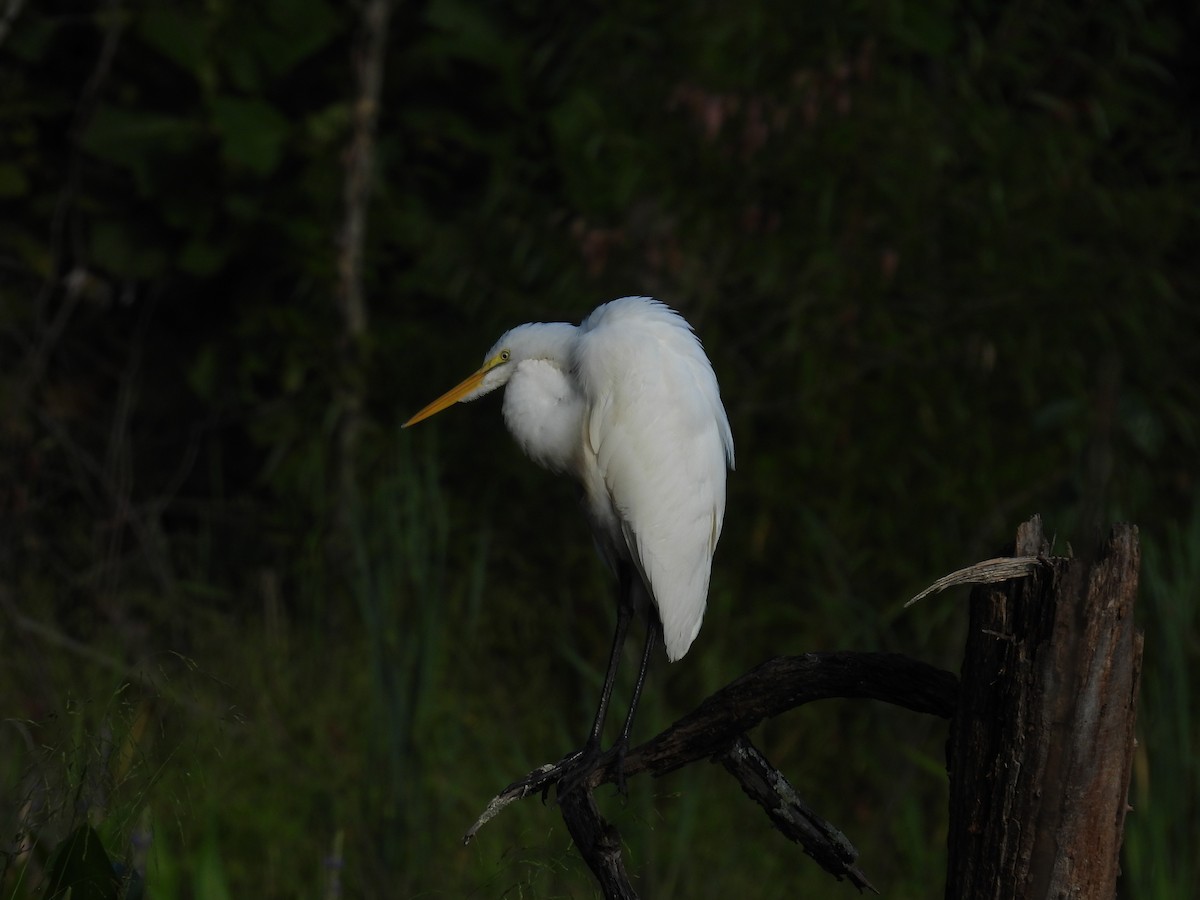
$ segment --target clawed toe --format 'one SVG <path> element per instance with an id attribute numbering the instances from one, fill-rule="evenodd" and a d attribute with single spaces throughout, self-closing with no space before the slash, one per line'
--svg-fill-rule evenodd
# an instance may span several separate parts
<path id="1" fill-rule="evenodd" d="M 588 782 L 609 754 L 603 753 L 597 744 L 589 741 L 583 748 L 566 756 L 556 763 L 546 765 L 531 773 L 525 778 L 509 786 L 508 791 L 524 796 L 540 792 L 543 803 L 548 802 L 551 785 L 555 787 L 556 803 L 575 790 L 588 786 Z M 619 741 L 612 750 L 616 753 L 615 766 L 615 782 L 618 792 L 624 797 L 628 796 L 624 765 L 628 741 Z"/>
<path id="2" fill-rule="evenodd" d="M 556 784 L 556 798 L 559 800 L 571 792 L 586 784 L 587 780 L 596 767 L 601 755 L 598 746 L 589 743 L 580 750 L 564 759 L 559 765 L 560 770 Z"/>

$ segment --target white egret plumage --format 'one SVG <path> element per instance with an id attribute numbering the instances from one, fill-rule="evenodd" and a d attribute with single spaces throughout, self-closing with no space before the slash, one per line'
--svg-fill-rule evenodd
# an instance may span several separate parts
<path id="1" fill-rule="evenodd" d="M 540 466 L 572 476 L 582 488 L 581 501 L 601 555 L 619 582 L 618 620 L 601 699 L 592 729 L 582 750 L 564 760 L 559 789 L 584 777 L 599 757 L 601 735 L 628 626 L 637 611 L 647 619 L 647 638 L 629 710 L 617 744 L 620 771 L 650 657 L 660 635 L 671 662 L 682 658 L 698 635 L 706 604 L 712 560 L 721 531 L 725 507 L 726 471 L 735 463 L 732 436 L 713 369 L 689 323 L 659 300 L 628 296 L 599 306 L 577 326 L 565 323 L 530 323 L 510 329 L 494 344 L 479 370 L 406 421 L 406 428 L 458 402 L 468 402 L 504 386 L 503 414 L 507 427 L 523 451 Z"/>

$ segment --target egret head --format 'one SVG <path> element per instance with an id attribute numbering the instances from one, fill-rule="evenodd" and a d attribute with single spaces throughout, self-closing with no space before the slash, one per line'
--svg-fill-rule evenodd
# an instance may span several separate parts
<path id="1" fill-rule="evenodd" d="M 576 327 L 566 323 L 529 323 L 512 328 L 501 336 L 485 356 L 483 365 L 475 372 L 453 388 L 429 404 L 404 423 L 403 427 L 409 427 L 441 411 L 457 402 L 469 402 L 504 386 L 509 380 L 521 362 L 530 359 L 552 359 L 565 363 L 568 354 L 567 343 L 576 331 Z"/>

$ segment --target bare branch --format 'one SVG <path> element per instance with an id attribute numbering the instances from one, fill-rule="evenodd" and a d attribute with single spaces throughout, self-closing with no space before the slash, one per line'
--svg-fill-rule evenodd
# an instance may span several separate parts
<path id="1" fill-rule="evenodd" d="M 621 853 L 621 841 L 619 832 L 599 814 L 591 789 L 580 788 L 567 793 L 560 801 L 563 818 L 578 849 L 599 883 L 607 900 L 637 900 L 637 895 L 632 886 Z"/>
<path id="2" fill-rule="evenodd" d="M 740 783 L 744 792 L 761 805 L 777 829 L 785 836 L 801 845 L 805 852 L 824 869 L 839 879 L 847 878 L 861 891 L 865 889 L 879 893 L 855 864 L 859 853 L 842 833 L 808 806 L 781 772 L 773 766 L 745 736 L 739 738 L 719 760 Z"/>
<path id="3" fill-rule="evenodd" d="M 707 759 L 725 750 L 740 736 L 767 719 L 809 702 L 836 697 L 879 700 L 922 713 L 949 719 L 953 714 L 957 695 L 957 679 L 953 674 L 902 655 L 844 651 L 771 658 L 711 696 L 692 712 L 648 742 L 629 752 L 625 764 L 626 778 L 647 770 L 657 777 L 700 759 Z M 607 754 L 592 778 L 594 785 L 615 780 L 615 754 Z"/>
<path id="4" fill-rule="evenodd" d="M 955 675 L 901 655 L 852 652 L 828 652 L 770 659 L 712 695 L 692 712 L 649 741 L 628 752 L 623 770 L 627 779 L 647 772 L 657 777 L 696 761 L 718 759 L 768 812 L 776 826 L 837 878 L 848 878 L 860 889 L 873 889 L 856 864 L 857 852 L 839 831 L 808 808 L 780 773 L 766 761 L 743 735 L 759 723 L 810 701 L 838 697 L 883 700 L 918 712 L 949 718 L 956 707 L 958 684 Z M 558 799 L 580 850 L 605 888 L 607 897 L 630 898 L 623 869 L 611 857 L 610 844 L 619 848 L 619 840 L 594 810 L 591 791 L 600 784 L 617 781 L 616 754 L 610 750 L 583 784 Z M 468 843 L 480 828 L 511 803 L 557 784 L 568 756 L 558 763 L 541 766 L 494 797 L 463 839 Z"/>

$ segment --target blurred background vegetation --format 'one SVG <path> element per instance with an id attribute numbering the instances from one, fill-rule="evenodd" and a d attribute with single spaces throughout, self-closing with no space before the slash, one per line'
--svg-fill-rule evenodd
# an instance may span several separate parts
<path id="1" fill-rule="evenodd" d="M 1110 521 L 1136 521 L 1145 547 L 1140 613 L 1147 646 L 1121 895 L 1169 899 L 1197 895 L 1200 516 L 1196 463 L 1200 433 L 1200 13 L 1194 5 L 914 2 L 674 4 L 448 0 L 393 4 L 378 51 L 379 1 L 108 0 L 93 4 L 8 0 L 0 5 L 0 897 L 40 896 L 62 839 L 87 822 L 127 874 L 120 890 L 156 898 L 595 896 L 556 812 L 533 801 L 507 811 L 465 849 L 458 839 L 489 798 L 514 777 L 575 747 L 590 721 L 613 619 L 613 586 L 594 555 L 570 488 L 520 458 L 491 399 L 400 434 L 398 422 L 475 367 L 498 333 L 519 321 L 578 320 L 599 302 L 626 294 L 656 294 L 695 324 L 717 369 L 739 452 L 704 631 L 685 661 L 655 666 L 637 729 L 646 738 L 763 658 L 818 649 L 894 650 L 958 670 L 965 620 L 961 594 L 899 607 L 934 578 L 999 551 L 1025 517 L 1040 511 L 1061 552 L 1089 549 Z M 893 899 L 941 896 L 945 838 L 944 723 L 859 702 L 817 704 L 764 726 L 754 738 L 816 807 L 847 830 L 872 881 Z M 600 802 L 621 831 L 644 897 L 771 897 L 848 894 L 776 834 L 719 768 L 697 766 Z M 348 227 L 364 211 L 359 322 L 346 313 Z M 366 207 L 349 171 L 363 145 L 375 151 Z M 375 129 L 361 100 L 371 72 L 382 73 Z"/>

